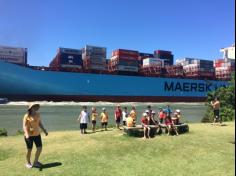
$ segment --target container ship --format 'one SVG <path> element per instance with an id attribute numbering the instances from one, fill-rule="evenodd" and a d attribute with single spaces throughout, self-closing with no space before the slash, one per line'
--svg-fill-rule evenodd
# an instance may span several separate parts
<path id="1" fill-rule="evenodd" d="M 107 59 L 106 47 L 102 47 L 86 45 L 83 49 L 58 48 L 56 55 L 47 67 L 27 65 L 27 48 L 21 48 L 0 46 L 0 97 L 6 98 L 10 101 L 69 101 L 92 102 L 99 101 L 122 102 L 202 102 L 206 100 L 207 93 L 223 86 L 227 86 L 231 74 L 235 67 L 235 61 L 227 59 L 218 59 L 214 61 L 194 58 L 185 58 L 177 59 L 175 65 L 173 64 L 174 56 L 171 51 L 157 50 L 152 53 L 143 53 L 138 51 L 123 49 L 119 49 L 112 51 L 111 57 Z"/>

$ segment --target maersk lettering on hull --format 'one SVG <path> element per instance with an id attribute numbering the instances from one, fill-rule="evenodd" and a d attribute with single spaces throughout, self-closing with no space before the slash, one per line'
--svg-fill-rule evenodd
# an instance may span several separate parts
<path id="1" fill-rule="evenodd" d="M 182 82 L 183 83 L 177 82 L 165 82 L 165 86 L 164 87 L 165 91 L 178 92 L 207 92 L 212 91 L 218 88 L 219 87 L 225 87 L 226 85 L 224 84 L 220 85 L 214 84 L 211 82 L 200 83 L 196 83 Z"/>

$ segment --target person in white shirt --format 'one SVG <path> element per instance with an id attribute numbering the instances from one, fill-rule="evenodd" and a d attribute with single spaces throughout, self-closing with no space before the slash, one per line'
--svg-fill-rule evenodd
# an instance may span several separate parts
<path id="1" fill-rule="evenodd" d="M 123 126 L 126 126 L 126 119 L 128 116 L 127 107 L 124 107 L 122 113 Z"/>
<path id="2" fill-rule="evenodd" d="M 82 134 L 86 134 L 87 132 L 86 133 L 87 125 L 88 124 L 90 120 L 89 117 L 89 113 L 87 111 L 87 106 L 83 106 L 83 109 L 80 114 L 78 118 L 78 120 L 80 124 L 81 135 Z"/>

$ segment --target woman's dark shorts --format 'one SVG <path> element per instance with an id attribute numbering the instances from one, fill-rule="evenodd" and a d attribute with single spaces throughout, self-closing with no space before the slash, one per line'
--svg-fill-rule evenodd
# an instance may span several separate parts
<path id="1" fill-rule="evenodd" d="M 126 126 L 126 121 L 123 121 L 123 126 Z"/>
<path id="2" fill-rule="evenodd" d="M 27 149 L 32 149 L 33 148 L 33 144 L 34 142 L 37 148 L 42 147 L 42 144 L 41 135 L 37 135 L 39 136 L 30 136 L 28 139 L 24 138 L 25 140 L 25 144 L 26 142 Z"/>
<path id="3" fill-rule="evenodd" d="M 92 124 L 96 125 L 94 124 L 96 124 L 96 120 L 92 120 Z"/>
<path id="4" fill-rule="evenodd" d="M 87 123 L 80 123 L 80 129 L 87 129 Z"/>
<path id="5" fill-rule="evenodd" d="M 219 110 L 214 110 L 214 117 L 218 119 L 220 118 L 220 114 Z"/>
<path id="6" fill-rule="evenodd" d="M 116 121 L 116 123 L 120 123 L 121 119 L 120 121 L 120 118 L 117 118 Z"/>
<path id="7" fill-rule="evenodd" d="M 103 126 L 107 126 L 108 122 L 101 122 L 102 127 Z"/>

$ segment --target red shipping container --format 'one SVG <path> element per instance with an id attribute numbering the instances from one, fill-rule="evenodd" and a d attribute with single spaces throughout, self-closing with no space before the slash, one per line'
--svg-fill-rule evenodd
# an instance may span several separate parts
<path id="1" fill-rule="evenodd" d="M 154 54 L 172 54 L 172 52 L 170 51 L 160 50 L 156 50 L 155 49 Z"/>
<path id="2" fill-rule="evenodd" d="M 139 52 L 138 51 L 130 50 L 120 49 L 116 49 L 118 50 L 112 51 L 112 56 L 118 56 L 116 55 L 123 56 L 131 56 L 135 58 L 138 58 L 139 56 Z"/>
<path id="3" fill-rule="evenodd" d="M 109 59 L 114 60 L 128 60 L 126 61 L 138 60 L 138 57 L 134 56 L 124 55 L 117 55 L 113 56 Z"/>

